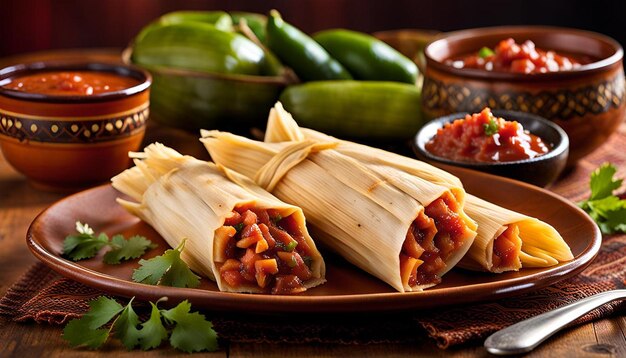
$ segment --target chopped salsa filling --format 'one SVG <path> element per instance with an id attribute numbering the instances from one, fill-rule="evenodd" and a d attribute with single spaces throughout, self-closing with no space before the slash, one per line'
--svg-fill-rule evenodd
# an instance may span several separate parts
<path id="1" fill-rule="evenodd" d="M 539 137 L 526 131 L 519 122 L 506 120 L 493 115 L 490 108 L 485 108 L 479 113 L 473 114 L 446 124 L 438 130 L 436 134 L 425 146 L 426 150 L 435 155 L 457 161 L 474 162 L 504 162 L 528 159 L 543 155 L 550 151 L 550 146 Z"/>
<path id="2" fill-rule="evenodd" d="M 244 206 L 235 208 L 215 234 L 214 255 L 219 272 L 223 280 L 232 287 L 249 287 L 260 288 L 263 292 L 275 294 L 293 294 L 307 291 L 304 282 L 312 278 L 311 265 L 311 251 L 292 215 L 283 218 L 277 211 L 271 209 L 267 210 Z"/>
<path id="3" fill-rule="evenodd" d="M 493 268 L 495 272 L 518 266 L 517 265 L 519 260 L 519 255 L 521 248 L 521 240 L 519 237 L 519 227 L 514 224 L 510 224 L 507 229 L 494 240 L 492 263 L 493 261 Z"/>
<path id="4" fill-rule="evenodd" d="M 582 59 L 578 59 L 551 51 L 547 51 L 536 48 L 534 43 L 528 40 L 521 44 L 516 43 L 512 37 L 499 42 L 497 46 L 493 49 L 484 47 L 477 52 L 457 58 L 448 60 L 447 64 L 457 68 L 469 68 L 500 72 L 524 73 L 528 74 L 533 73 L 543 73 L 572 70 L 579 67 L 584 63 L 592 62 Z"/>
<path id="5" fill-rule="evenodd" d="M 438 274 L 446 266 L 445 262 L 451 254 L 460 248 L 465 242 L 469 230 L 458 213 L 460 209 L 452 194 L 447 192 L 427 206 L 424 210 L 420 212 L 408 230 L 400 255 L 400 270 L 403 284 L 411 287 L 439 283 L 441 279 Z"/>

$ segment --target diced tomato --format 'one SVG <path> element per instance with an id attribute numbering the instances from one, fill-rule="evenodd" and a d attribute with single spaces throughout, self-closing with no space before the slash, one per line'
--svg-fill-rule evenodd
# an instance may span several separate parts
<path id="1" fill-rule="evenodd" d="M 296 252 L 293 252 L 294 258 L 296 262 L 296 266 L 291 269 L 291 273 L 295 275 L 300 279 L 304 281 L 309 280 L 312 276 L 312 274 L 310 270 L 303 260 L 301 256 L 301 255 Z"/>
<path id="2" fill-rule="evenodd" d="M 255 253 L 261 253 L 267 251 L 269 248 L 268 242 L 263 238 L 261 240 L 256 243 L 255 249 Z"/>
<path id="3" fill-rule="evenodd" d="M 412 230 L 410 229 L 407 234 L 407 236 L 403 244 L 402 251 L 409 256 L 418 259 L 422 254 L 425 250 L 418 244 Z"/>
<path id="4" fill-rule="evenodd" d="M 268 212 L 268 210 L 256 209 L 252 211 L 257 215 L 257 223 L 262 223 L 266 225 L 270 225 L 271 220 L 270 219 L 270 215 Z"/>
<path id="5" fill-rule="evenodd" d="M 276 282 L 272 291 L 273 294 L 293 294 L 302 292 L 307 291 L 301 280 L 297 276 L 293 275 L 287 275 L 285 276 L 276 276 Z"/>
<path id="6" fill-rule="evenodd" d="M 241 214 L 236 211 L 232 211 L 226 218 L 224 224 L 226 226 L 233 226 L 233 227 L 242 222 L 242 218 Z"/>
<path id="7" fill-rule="evenodd" d="M 222 273 L 226 271 L 239 271 L 241 266 L 241 264 L 238 260 L 234 259 L 228 259 L 220 268 L 220 272 Z"/>
<path id="8" fill-rule="evenodd" d="M 239 271 L 226 271 L 222 273 L 221 272 L 222 277 L 227 284 L 232 287 L 238 287 L 246 283 L 246 280 Z"/>
<path id="9" fill-rule="evenodd" d="M 256 224 L 257 220 L 257 216 L 253 211 L 249 210 L 247 210 L 243 215 L 243 221 L 244 225 L 248 226 L 251 225 Z"/>
<path id="10" fill-rule="evenodd" d="M 247 248 L 256 243 L 263 240 L 263 235 L 261 231 L 256 223 L 254 223 L 245 227 L 242 231 L 241 235 L 241 239 L 237 241 L 236 246 L 240 248 Z"/>
<path id="11" fill-rule="evenodd" d="M 255 273 L 256 271 L 254 266 L 256 261 L 262 259 L 260 255 L 255 253 L 254 250 L 248 248 L 245 254 L 241 257 L 241 261 L 242 265 L 241 273 L 247 280 L 251 281 L 255 281 Z"/>
<path id="12" fill-rule="evenodd" d="M 275 247 L 276 243 L 275 239 L 272 236 L 269 231 L 269 227 L 264 223 L 260 223 L 258 226 L 262 233 L 264 238 L 267 242 L 268 246 L 272 249 Z"/>

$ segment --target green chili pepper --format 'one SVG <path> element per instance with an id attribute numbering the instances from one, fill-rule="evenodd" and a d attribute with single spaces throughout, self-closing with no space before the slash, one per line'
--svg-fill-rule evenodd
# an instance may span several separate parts
<path id="1" fill-rule="evenodd" d="M 217 29 L 225 31 L 233 31 L 233 21 L 230 15 L 223 11 L 174 11 L 176 12 L 171 12 L 164 15 L 159 18 L 159 22 L 166 24 L 194 22 L 207 23 L 216 27 Z"/>
<path id="2" fill-rule="evenodd" d="M 344 79 L 352 79 L 351 74 L 336 60 L 329 55 L 327 51 L 310 37 L 295 27 L 285 22 L 276 10 L 271 10 L 267 23 L 266 34 L 268 47 L 278 56 L 281 61 L 292 68 L 301 80 L 306 81 L 321 80 Z"/>
<path id="3" fill-rule="evenodd" d="M 281 94 L 280 100 L 286 110 L 291 113 L 301 126 L 318 130 L 336 136 L 374 140 L 405 140 L 411 138 L 424 123 L 421 107 L 421 92 L 415 85 L 395 82 L 371 81 L 317 81 L 290 86 Z"/>
<path id="4" fill-rule="evenodd" d="M 265 60 L 265 53 L 261 48 L 243 36 L 236 33 L 222 31 L 209 23 L 193 22 L 169 23 L 159 23 L 151 25 L 139 34 L 134 43 L 132 57 L 132 62 L 142 66 L 161 66 L 182 69 L 230 74 L 259 75 Z"/>
<path id="5" fill-rule="evenodd" d="M 388 81 L 401 82 L 415 84 L 418 72 L 416 64 L 396 50 L 382 41 L 363 33 L 341 29 L 324 30 L 314 35 L 313 39 L 317 42 L 345 67 L 357 80 Z"/>

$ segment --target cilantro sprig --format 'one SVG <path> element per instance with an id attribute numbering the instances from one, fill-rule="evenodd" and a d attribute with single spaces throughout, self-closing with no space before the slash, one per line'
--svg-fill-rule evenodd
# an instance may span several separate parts
<path id="1" fill-rule="evenodd" d="M 187 287 L 194 288 L 199 285 L 200 278 L 192 272 L 186 263 L 182 260 L 180 256 L 185 247 L 186 239 L 183 239 L 179 246 L 174 249 L 168 249 L 161 255 L 147 260 L 143 259 L 139 261 L 140 268 L 134 270 L 132 277 L 133 281 L 141 283 L 145 283 L 153 285 L 163 285 L 177 287 Z"/>
<path id="2" fill-rule="evenodd" d="M 96 236 L 94 231 L 88 224 L 77 221 L 76 226 L 77 234 L 68 235 L 63 242 L 63 254 L 71 259 L 75 261 L 94 257 L 103 248 L 108 246 L 111 249 L 105 254 L 103 259 L 106 264 L 119 264 L 123 260 L 128 260 L 138 258 L 144 254 L 149 249 L 156 247 L 151 241 L 142 236 L 135 235 L 126 240 L 122 235 L 115 235 L 110 239 L 104 232 Z"/>
<path id="3" fill-rule="evenodd" d="M 70 321 L 63 330 L 63 337 L 73 347 L 84 347 L 96 349 L 102 346 L 113 333 L 114 337 L 120 340 L 125 347 L 130 350 L 137 347 L 146 350 L 159 347 L 163 341 L 169 338 L 170 345 L 177 349 L 189 353 L 203 351 L 214 351 L 218 349 L 217 335 L 210 322 L 206 320 L 205 316 L 197 312 L 191 312 L 191 304 L 186 300 L 169 310 L 158 309 L 159 300 L 155 303 L 150 302 L 151 308 L 150 318 L 140 324 L 140 320 L 132 305 L 134 298 L 124 307 L 115 300 L 102 296 L 89 303 L 91 309 L 81 318 Z"/>
<path id="4" fill-rule="evenodd" d="M 591 193 L 589 199 L 579 202 L 578 205 L 592 217 L 604 234 L 612 234 L 620 232 L 626 233 L 626 200 L 621 199 L 617 196 L 613 195 L 613 192 L 621 187 L 623 180 L 613 178 L 617 170 L 611 163 L 605 163 L 591 173 L 590 182 Z"/>
<path id="5" fill-rule="evenodd" d="M 499 127 L 497 121 L 492 116 L 487 124 L 486 122 L 483 126 L 484 128 L 484 132 L 486 136 L 491 136 L 497 134 L 499 131 Z"/>

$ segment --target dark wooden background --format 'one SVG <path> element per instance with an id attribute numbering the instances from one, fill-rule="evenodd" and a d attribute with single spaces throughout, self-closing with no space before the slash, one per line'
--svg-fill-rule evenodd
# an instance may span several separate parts
<path id="1" fill-rule="evenodd" d="M 482 0 L 478 1 L 460 0 L 244 0 L 189 0 L 185 1 L 167 0 L 0 0 L 0 56 L 50 49 L 92 47 L 124 47 L 144 24 L 164 13 L 177 9 L 239 10 L 265 13 L 272 8 L 278 9 L 286 20 L 309 32 L 334 27 L 342 27 L 369 32 L 405 28 L 437 29 L 445 31 L 472 27 L 521 24 L 537 24 L 573 27 L 597 31 L 613 37 L 622 43 L 626 44 L 626 1 L 618 0 Z"/>

